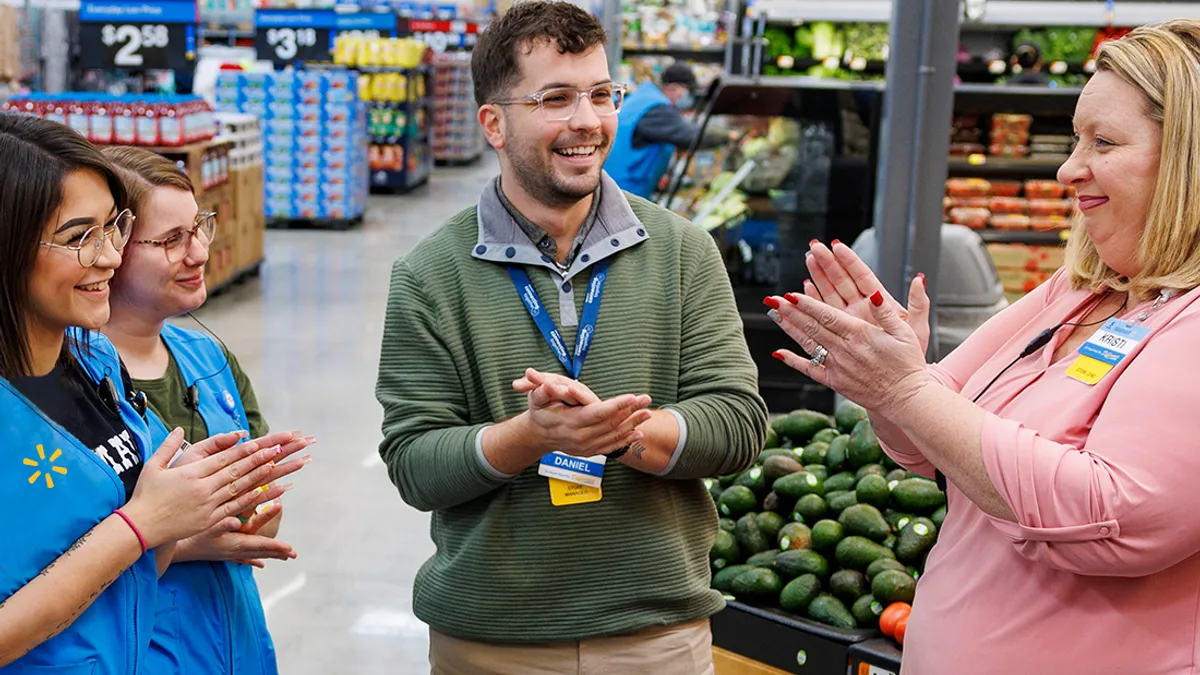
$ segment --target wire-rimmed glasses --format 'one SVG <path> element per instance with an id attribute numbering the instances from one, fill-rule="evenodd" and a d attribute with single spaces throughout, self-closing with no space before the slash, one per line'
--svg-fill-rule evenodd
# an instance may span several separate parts
<path id="1" fill-rule="evenodd" d="M 163 249 L 169 262 L 173 263 L 181 260 L 186 256 L 194 236 L 206 248 L 211 245 L 215 233 L 216 221 L 216 212 L 199 212 L 196 217 L 193 227 L 189 229 L 180 229 L 167 237 L 155 240 L 136 240 L 131 243 L 159 247 Z"/>
<path id="2" fill-rule="evenodd" d="M 44 247 L 74 251 L 81 266 L 87 268 L 95 265 L 102 253 L 106 239 L 110 240 L 117 251 L 123 250 L 129 239 L 136 218 L 128 208 L 120 212 L 108 223 L 93 226 L 71 241 L 76 243 L 61 244 L 43 241 L 39 244 Z"/>
<path id="3" fill-rule="evenodd" d="M 627 85 L 609 82 L 584 89 L 578 89 L 565 87 L 547 89 L 523 96 L 493 101 L 494 105 L 505 105 L 522 104 L 537 105 L 546 121 L 563 121 L 571 119 L 577 110 L 581 99 L 587 98 L 598 116 L 609 116 L 617 114 L 622 106 L 627 89 Z"/>

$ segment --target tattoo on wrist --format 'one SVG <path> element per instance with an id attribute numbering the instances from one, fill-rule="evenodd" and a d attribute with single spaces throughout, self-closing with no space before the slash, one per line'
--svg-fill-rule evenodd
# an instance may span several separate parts
<path id="1" fill-rule="evenodd" d="M 630 448 L 631 452 L 636 458 L 640 460 L 642 459 L 646 449 L 645 445 L 640 441 L 632 444 Z"/>

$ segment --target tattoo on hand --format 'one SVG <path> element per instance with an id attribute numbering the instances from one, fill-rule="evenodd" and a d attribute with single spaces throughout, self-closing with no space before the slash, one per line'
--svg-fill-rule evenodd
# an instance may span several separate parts
<path id="1" fill-rule="evenodd" d="M 642 459 L 646 449 L 645 445 L 640 442 L 635 442 L 631 447 L 632 454 L 638 459 L 640 460 Z"/>

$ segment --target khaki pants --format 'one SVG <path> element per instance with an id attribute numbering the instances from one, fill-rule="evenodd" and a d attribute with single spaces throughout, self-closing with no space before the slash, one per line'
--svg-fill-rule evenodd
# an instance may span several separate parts
<path id="1" fill-rule="evenodd" d="M 714 675 L 709 619 L 704 619 L 675 627 L 649 629 L 632 634 L 561 643 L 530 645 L 481 643 L 458 639 L 430 630 L 430 675 Z"/>

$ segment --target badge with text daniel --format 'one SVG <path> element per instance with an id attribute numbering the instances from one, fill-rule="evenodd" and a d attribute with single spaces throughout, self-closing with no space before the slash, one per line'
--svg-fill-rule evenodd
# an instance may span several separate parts
<path id="1" fill-rule="evenodd" d="M 1111 318 L 1079 348 L 1079 356 L 1067 367 L 1066 374 L 1070 377 L 1089 385 L 1096 384 L 1135 349 L 1149 334 L 1149 329 L 1121 319 Z"/>
<path id="2" fill-rule="evenodd" d="M 552 505 L 559 506 L 599 501 L 602 495 L 601 487 L 606 459 L 604 455 L 589 457 L 575 457 L 559 452 L 544 455 L 540 462 L 538 474 L 549 478 Z"/>

